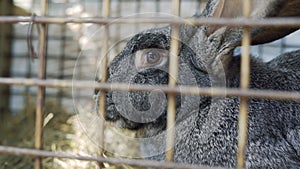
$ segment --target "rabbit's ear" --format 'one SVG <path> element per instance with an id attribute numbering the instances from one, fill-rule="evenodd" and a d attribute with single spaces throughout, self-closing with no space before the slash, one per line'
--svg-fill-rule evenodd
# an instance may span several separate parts
<path id="1" fill-rule="evenodd" d="M 220 17 L 233 18 L 238 17 L 241 15 L 242 11 L 240 7 L 242 5 L 242 1 L 240 0 L 210 0 L 207 4 L 204 14 L 205 16 L 209 17 L 222 18 Z M 208 36 L 212 34 L 222 26 L 218 26 L 212 25 L 213 26 L 209 26 L 206 31 L 206 35 Z M 231 10 L 234 9 L 236 10 Z"/>
<path id="2" fill-rule="evenodd" d="M 207 25 L 195 26 L 185 25 L 182 29 L 182 34 L 181 36 L 185 43 L 189 45 L 196 54 L 193 58 L 192 56 L 193 63 L 199 70 L 210 70 L 218 74 L 223 67 L 226 70 L 229 66 L 233 54 L 234 48 L 241 44 L 243 28 L 239 27 L 229 27 L 222 25 Z M 252 4 L 250 17 L 258 19 L 262 18 L 300 16 L 300 0 L 251 0 Z M 208 0 L 205 8 L 202 13 L 197 13 L 195 17 L 201 17 L 232 18 L 243 19 L 243 0 Z M 296 30 L 297 29 L 269 28 L 256 27 L 251 29 L 252 44 L 260 44 L 276 40 Z"/>
<path id="3" fill-rule="evenodd" d="M 300 0 L 252 0 L 251 12 L 250 17 L 253 18 L 279 17 L 285 17 L 300 16 Z M 209 0 L 203 13 L 202 16 L 211 17 L 222 18 L 220 17 L 229 18 L 243 18 L 243 0 Z M 273 41 L 281 38 L 297 30 L 296 28 L 256 28 L 252 30 L 252 35 L 253 39 L 252 44 L 260 44 Z M 212 35 L 216 31 L 223 26 L 216 26 L 212 25 L 207 27 L 206 34 L 208 36 Z"/>
<path id="4" fill-rule="evenodd" d="M 260 15 L 263 17 L 295 17 L 300 16 L 300 1 L 298 0 L 282 0 L 284 1 L 276 0 L 271 0 L 275 2 L 269 4 L 268 8 L 265 9 Z M 299 29 L 300 28 L 289 28 L 271 27 L 273 28 L 268 27 L 265 27 L 261 28 L 257 28 L 252 31 L 252 35 L 253 39 L 252 40 L 252 44 L 261 44 L 273 41 L 281 38 Z"/>

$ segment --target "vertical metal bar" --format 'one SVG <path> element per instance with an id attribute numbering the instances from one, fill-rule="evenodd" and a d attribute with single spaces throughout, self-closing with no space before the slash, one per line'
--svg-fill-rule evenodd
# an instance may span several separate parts
<path id="1" fill-rule="evenodd" d="M 264 46 L 260 45 L 258 47 L 258 55 L 262 60 L 264 50 Z"/>
<path id="2" fill-rule="evenodd" d="M 105 123 L 104 118 L 106 113 L 105 109 L 106 101 L 106 95 L 104 90 L 101 90 L 100 92 L 99 105 L 99 112 L 98 112 L 100 115 L 100 133 L 99 147 L 100 145 L 99 154 L 101 156 L 103 156 L 104 150 L 104 142 L 105 132 L 104 134 L 105 127 Z M 102 48 L 102 58 L 103 56 L 101 63 L 101 83 L 105 83 L 107 79 L 107 64 L 108 60 L 109 40 L 109 25 L 104 25 L 104 40 Z M 103 3 L 102 13 L 103 17 L 108 18 L 110 15 L 110 0 L 104 0 Z M 99 167 L 102 168 L 103 168 L 103 163 L 99 163 Z"/>
<path id="3" fill-rule="evenodd" d="M 12 46 L 13 42 L 12 38 L 13 34 L 13 26 L 10 24 L 2 24 L 1 22 L 0 27 L 0 52 L 1 50 L 0 57 L 0 77 L 10 77 L 11 75 L 10 71 L 12 66 L 13 59 L 12 54 Z M 1 112 L 0 113 L 0 117 L 5 114 L 7 115 L 8 111 L 9 113 L 11 108 L 10 104 L 10 101 L 13 96 L 11 96 L 12 93 L 9 86 L 2 86 L 1 84 L 0 89 L 0 108 Z M 13 2 L 11 1 L 0 1 L 0 16 L 13 14 Z"/>
<path id="4" fill-rule="evenodd" d="M 156 4 L 155 8 L 155 12 L 158 12 L 156 13 L 160 12 L 160 0 L 155 0 L 155 4 Z"/>
<path id="5" fill-rule="evenodd" d="M 240 108 L 238 126 L 238 141 L 237 162 L 237 168 L 241 169 L 246 167 L 245 162 L 246 158 L 245 157 L 246 150 L 248 137 L 248 98 L 246 97 L 241 97 L 240 100 Z M 242 48 L 241 69 L 241 78 L 240 76 L 241 84 L 241 89 L 245 89 L 249 88 L 250 78 L 250 47 L 251 43 L 250 28 L 245 26 L 243 31 Z M 251 11 L 251 0 L 244 0 L 243 7 L 243 11 L 244 17 L 250 17 Z"/>
<path id="6" fill-rule="evenodd" d="M 43 111 L 45 100 L 45 87 L 40 86 L 38 87 L 36 111 L 35 128 L 35 148 L 39 150 L 43 148 Z M 46 51 L 47 45 L 46 47 L 47 35 L 47 29 L 46 24 L 41 24 L 40 26 L 39 47 L 39 63 L 38 78 L 41 79 L 45 79 L 46 77 Z M 44 0 L 42 1 L 41 2 L 41 15 L 44 16 L 46 15 L 48 6 L 48 0 Z M 34 165 L 35 169 L 41 169 L 42 167 L 42 158 L 38 156 L 35 160 L 35 164 Z"/>
<path id="7" fill-rule="evenodd" d="M 283 54 L 286 47 L 286 40 L 284 39 L 282 39 L 280 43 L 280 54 Z"/>
<path id="8" fill-rule="evenodd" d="M 200 4 L 198 8 L 199 9 L 201 10 L 198 10 L 202 12 L 205 7 L 207 2 L 202 0 L 199 0 L 199 4 Z"/>
<path id="9" fill-rule="evenodd" d="M 167 119 L 167 123 L 166 144 L 166 160 L 169 161 L 173 161 L 174 152 L 175 140 L 175 129 L 176 107 L 176 94 L 172 93 L 171 93 L 169 94 L 168 95 L 168 100 Z M 172 29 L 170 46 L 169 77 L 169 86 L 176 86 L 178 75 L 178 66 L 179 44 L 179 25 L 172 25 Z M 179 16 L 180 12 L 180 0 L 173 0 L 172 3 L 172 13 L 177 16 Z"/>
<path id="10" fill-rule="evenodd" d="M 137 13 L 135 14 L 140 13 L 141 7 L 141 0 L 136 0 L 135 4 L 136 3 L 135 13 Z M 135 32 L 138 32 L 139 30 L 139 24 L 137 24 L 139 23 L 135 24 Z"/>
<path id="11" fill-rule="evenodd" d="M 181 0 L 172 0 L 172 14 L 176 16 L 179 16 L 180 14 L 180 4 Z"/>
<path id="12" fill-rule="evenodd" d="M 117 29 L 113 32 L 115 32 L 114 37 L 116 39 L 120 40 L 121 38 L 121 26 L 120 24 L 117 24 L 113 26 L 117 28 L 114 29 Z M 117 3 L 116 12 L 114 14 L 118 17 L 122 16 L 121 15 L 122 7 L 121 9 L 122 4 L 120 4 L 124 1 L 118 0 L 114 3 Z M 122 45 L 119 42 L 116 47 L 118 48 L 116 48 L 118 52 L 121 50 Z"/>
<path id="13" fill-rule="evenodd" d="M 196 12 L 200 11 L 201 7 L 201 0 L 197 0 L 196 3 Z"/>
<path id="14" fill-rule="evenodd" d="M 159 0 L 155 0 L 155 11 L 157 14 L 158 17 L 159 15 L 160 11 L 161 12 L 160 8 L 161 4 L 161 1 Z M 155 28 L 157 25 L 159 24 L 155 24 Z"/>
<path id="15" fill-rule="evenodd" d="M 65 63 L 66 55 L 65 51 L 67 38 L 66 37 L 66 25 L 61 25 L 61 30 L 60 28 L 61 34 L 61 36 L 60 40 L 62 43 L 61 47 L 60 48 L 61 57 L 60 55 L 59 59 L 59 79 L 64 79 L 65 73 L 64 74 L 65 67 Z M 58 91 L 57 96 L 59 101 L 59 105 L 62 106 L 63 96 L 64 90 L 60 88 Z M 63 8 L 64 9 L 66 9 L 66 3 L 62 4 Z M 64 18 L 65 17 L 68 15 L 64 14 Z"/>

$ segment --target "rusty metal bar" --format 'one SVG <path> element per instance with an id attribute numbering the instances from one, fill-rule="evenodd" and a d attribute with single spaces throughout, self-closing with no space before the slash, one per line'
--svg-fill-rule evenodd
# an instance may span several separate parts
<path id="1" fill-rule="evenodd" d="M 171 87 L 167 85 L 151 85 L 151 86 L 140 84 L 133 84 L 129 85 L 129 87 L 127 83 L 101 83 L 95 84 L 95 81 L 63 80 L 49 79 L 46 80 L 30 78 L 0 78 L 0 85 L 8 85 L 31 86 L 42 86 L 50 88 L 64 88 L 95 89 L 115 91 L 145 91 L 154 92 L 158 89 L 166 93 L 170 93 L 192 95 L 220 96 L 224 96 L 224 89 L 226 92 L 225 96 L 230 97 L 234 96 L 239 97 L 248 97 L 264 99 L 281 100 L 300 101 L 300 92 L 290 91 L 278 91 L 270 90 L 248 89 L 228 88 L 206 87 L 188 86 L 180 85 L 182 86 Z"/>
<path id="2" fill-rule="evenodd" d="M 172 0 L 172 14 L 176 16 L 176 17 L 180 16 L 180 6 L 181 0 Z"/>
<path id="3" fill-rule="evenodd" d="M 43 112 L 45 100 L 45 87 L 43 86 L 38 86 L 37 97 L 36 113 L 35 126 L 35 148 L 39 150 L 43 149 Z M 39 63 L 38 78 L 41 79 L 45 79 L 46 77 L 46 51 L 47 45 L 46 47 L 47 35 L 47 30 L 46 24 L 42 23 L 40 26 L 39 48 Z M 48 4 L 48 0 L 44 0 L 42 1 L 41 2 L 41 15 L 45 16 L 47 12 Z M 34 167 L 36 169 L 41 169 L 42 167 L 42 158 L 38 156 L 35 160 Z"/>
<path id="4" fill-rule="evenodd" d="M 176 107 L 176 94 L 172 93 L 169 93 L 168 96 L 167 118 L 167 122 L 166 141 L 166 161 L 173 161 L 175 142 L 175 129 Z M 174 24 L 173 26 L 172 24 L 171 37 L 170 47 L 169 58 L 169 81 L 168 83 L 169 87 L 175 87 L 177 82 L 178 74 L 178 66 L 179 44 L 179 25 Z M 180 15 L 180 0 L 173 0 L 172 3 L 172 12 L 176 17 Z"/>
<path id="5" fill-rule="evenodd" d="M 237 160 L 237 168 L 240 169 L 246 168 L 246 152 L 248 136 L 248 97 L 240 97 L 240 109 L 238 123 L 238 139 Z M 247 89 L 249 88 L 250 80 L 250 56 L 251 34 L 251 30 L 248 26 L 243 28 L 242 50 L 241 65 L 240 84 L 241 84 L 240 88 L 243 89 Z M 249 18 L 251 13 L 251 0 L 244 0 L 243 3 L 243 14 L 245 18 Z"/>
<path id="6" fill-rule="evenodd" d="M 105 142 L 104 144 L 105 136 L 105 132 L 104 134 L 105 128 L 105 120 L 104 118 L 106 114 L 106 91 L 104 90 L 100 90 L 99 106 L 99 110 L 98 114 L 100 115 L 100 122 L 99 120 L 100 125 L 99 138 L 100 136 L 99 145 L 99 156 L 102 157 L 105 149 Z M 109 40 L 109 25 L 107 24 L 108 25 L 104 25 L 104 29 L 103 36 L 104 36 L 103 41 L 102 51 L 101 70 L 101 83 L 105 83 L 107 79 L 107 66 L 108 60 Z M 110 15 L 110 0 L 104 0 L 103 3 L 102 14 L 104 18 L 108 18 Z M 100 169 L 103 168 L 103 163 L 98 163 Z"/>
<path id="7" fill-rule="evenodd" d="M 0 146 L 0 154 L 7 154 L 19 156 L 26 156 L 41 157 L 62 158 L 78 160 L 85 161 L 93 161 L 101 163 L 106 163 L 117 164 L 123 165 L 123 164 L 132 166 L 143 167 L 165 168 L 174 169 L 225 169 L 227 168 L 212 167 L 204 166 L 200 166 L 188 164 L 179 163 L 163 162 L 148 160 L 133 159 L 117 158 L 101 157 L 81 156 L 58 152 L 53 152 L 44 150 L 40 150 L 24 148 L 20 148 L 4 146 Z"/>
<path id="8" fill-rule="evenodd" d="M 33 19 L 29 16 L 0 16 L 0 23 L 12 24 L 21 22 L 25 23 L 29 23 L 31 22 L 36 23 L 59 24 L 75 23 L 79 24 L 83 23 L 106 24 L 110 23 L 117 24 L 134 24 L 138 23 L 149 24 L 167 24 L 165 23 L 175 24 L 201 25 L 207 24 L 208 25 L 222 25 L 230 27 L 241 27 L 239 26 L 248 27 L 267 27 L 265 26 L 273 27 L 300 28 L 300 17 L 289 17 L 257 19 L 243 18 L 244 19 L 222 18 L 187 18 L 179 19 L 171 17 L 152 17 L 128 18 L 117 18 L 113 17 L 107 18 L 86 18 L 64 17 L 65 18 L 42 16 L 37 16 Z"/>
<path id="9" fill-rule="evenodd" d="M 170 23 L 175 25 L 181 23 L 198 25 L 205 24 L 211 24 L 233 26 L 244 26 L 243 47 L 241 73 L 241 89 L 207 88 L 176 86 L 178 70 L 178 40 L 179 31 L 178 26 L 172 26 L 172 36 L 170 52 L 173 59 L 170 59 L 170 71 L 169 86 L 152 86 L 140 85 L 116 84 L 105 83 L 106 77 L 108 42 L 108 26 L 105 26 L 105 32 L 107 31 L 104 42 L 103 52 L 105 53 L 102 68 L 102 75 L 101 84 L 97 85 L 90 81 L 88 82 L 81 81 L 74 83 L 74 81 L 56 80 L 44 80 L 46 77 L 46 57 L 45 53 L 46 45 L 46 24 L 87 23 L 108 24 L 116 18 L 109 18 L 109 9 L 104 18 L 60 18 L 40 16 L 35 17 L 33 22 L 42 24 L 41 25 L 39 59 L 39 79 L 20 79 L 0 78 L 0 84 L 6 84 L 30 86 L 34 85 L 38 86 L 37 103 L 35 134 L 35 146 L 36 150 L 0 146 L 0 153 L 19 155 L 27 155 L 36 157 L 35 164 L 35 168 L 42 168 L 42 157 L 51 157 L 75 159 L 79 160 L 94 161 L 101 163 L 105 162 L 117 164 L 126 164 L 136 166 L 171 168 L 202 168 L 198 166 L 163 162 L 143 160 L 135 160 L 111 158 L 78 156 L 41 150 L 43 142 L 43 132 L 42 128 L 43 122 L 43 110 L 45 91 L 45 87 L 57 87 L 61 88 L 65 87 L 86 88 L 97 88 L 103 90 L 100 99 L 100 111 L 103 117 L 105 114 L 105 94 L 102 94 L 107 90 L 129 90 L 152 91 L 158 88 L 169 94 L 168 119 L 168 128 L 175 125 L 176 104 L 175 99 L 176 94 L 198 94 L 215 96 L 224 94 L 225 89 L 227 92 L 227 96 L 237 96 L 241 97 L 241 102 L 239 122 L 238 164 L 238 168 L 245 168 L 245 149 L 247 141 L 248 107 L 248 97 L 252 97 L 274 99 L 300 100 L 300 93 L 294 92 L 290 92 L 263 90 L 249 90 L 249 61 L 250 29 L 251 26 L 270 26 L 293 27 L 299 27 L 300 23 L 299 18 L 286 18 L 257 20 L 247 19 L 240 20 L 230 19 L 205 19 L 207 18 L 196 19 L 178 20 L 170 18 L 152 18 L 120 19 L 114 22 L 119 24 L 126 23 Z M 5 17 L 0 17 L 0 23 L 11 23 L 26 22 L 31 23 L 32 17 Z M 174 137 L 174 129 L 167 134 L 167 146 L 173 147 L 167 153 L 167 161 L 172 161 L 173 157 Z M 47 0 L 42 1 L 42 15 L 46 15 L 47 7 Z M 101 136 L 100 145 L 104 145 L 104 125 L 100 132 L 103 133 L 103 138 Z M 181 9 L 175 7 L 180 0 L 173 0 L 173 9 Z M 103 4 L 109 4 L 109 0 L 104 0 Z M 243 9 L 249 9 L 249 5 Z M 213 167 L 201 167 L 209 169 Z M 177 15 L 176 10 L 172 12 Z M 250 0 L 245 1 L 250 4 Z M 249 15 L 245 14 L 246 18 Z"/>

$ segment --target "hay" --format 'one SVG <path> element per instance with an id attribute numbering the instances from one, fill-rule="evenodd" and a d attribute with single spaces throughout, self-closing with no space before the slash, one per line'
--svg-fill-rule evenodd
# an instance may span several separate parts
<path id="1" fill-rule="evenodd" d="M 45 104 L 44 115 L 44 149 L 52 151 L 63 152 L 73 154 L 91 156 L 96 156 L 99 150 L 97 144 L 92 142 L 91 135 L 97 136 L 98 129 L 95 125 L 91 127 L 91 130 L 86 131 L 83 126 L 91 125 L 91 119 L 96 119 L 94 114 L 92 112 L 84 114 L 84 117 L 80 117 L 74 113 L 67 112 L 58 102 L 57 100 L 47 100 Z M 15 146 L 25 148 L 34 148 L 34 135 L 35 113 L 35 109 L 36 105 L 33 99 L 27 97 L 27 104 L 25 108 L 15 115 L 4 114 L 0 121 L 0 145 Z M 110 151 L 107 151 L 103 154 L 107 157 L 118 157 L 115 153 L 119 151 L 126 151 L 129 157 L 139 157 L 139 144 L 127 142 L 119 135 L 115 135 L 112 128 L 108 127 L 105 131 L 105 142 Z M 81 161 L 77 160 L 54 158 L 45 158 L 43 161 L 43 168 L 49 169 L 74 168 L 99 168 L 96 162 Z M 25 156 L 1 155 L 0 158 L 0 168 L 7 169 L 29 169 L 33 168 L 34 158 Z M 104 164 L 106 169 L 133 169 L 134 167 L 123 165 Z M 121 131 L 133 137 L 135 135 L 127 131 Z"/>
<path id="2" fill-rule="evenodd" d="M 72 120 L 73 114 L 68 113 L 54 100 L 47 100 L 45 106 L 45 112 L 44 117 L 45 121 L 44 128 L 44 149 L 54 151 L 65 151 L 74 148 L 74 141 L 70 137 L 75 134 L 72 128 Z M 27 97 L 28 103 L 25 108 L 15 115 L 4 114 L 0 124 L 0 145 L 14 146 L 26 148 L 33 148 L 34 146 L 35 103 L 31 98 Z M 24 157 L 8 155 L 0 155 L 0 168 L 10 168 L 19 169 L 33 168 L 33 163 L 34 159 L 30 157 Z M 44 168 L 54 168 L 53 159 L 47 157 L 43 162 Z"/>
<path id="3" fill-rule="evenodd" d="M 87 105 L 83 108 L 77 107 L 79 112 L 76 116 L 75 120 L 73 122 L 73 126 L 76 132 L 76 137 L 81 139 L 76 139 L 77 144 L 78 146 L 76 150 L 78 152 L 83 153 L 94 156 L 97 156 L 99 149 L 98 141 L 100 140 L 99 135 L 99 118 L 97 114 L 94 110 L 94 105 Z M 136 133 L 126 130 L 117 129 L 110 125 L 106 125 L 105 132 L 105 146 L 104 157 L 115 157 L 140 158 L 140 150 L 139 146 L 140 146 L 137 142 L 133 142 L 123 137 L 125 134 L 129 138 L 134 138 Z M 134 169 L 135 167 L 124 165 L 117 165 L 104 163 L 105 169 Z M 91 168 L 98 168 L 97 164 L 93 163 Z M 127 154 L 124 156 L 120 155 L 120 151 L 124 153 L 122 154 Z M 140 169 L 142 167 L 136 167 Z"/>

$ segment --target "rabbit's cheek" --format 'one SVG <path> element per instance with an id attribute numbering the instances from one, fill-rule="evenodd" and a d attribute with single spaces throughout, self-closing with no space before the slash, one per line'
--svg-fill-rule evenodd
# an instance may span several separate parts
<path id="1" fill-rule="evenodd" d="M 106 97 L 107 95 L 106 108 L 106 113 L 105 120 L 112 122 L 117 127 L 130 129 L 135 130 L 142 128 L 146 125 L 150 125 L 156 123 L 162 119 L 165 119 L 166 113 L 167 98 L 166 94 L 162 92 L 158 93 L 149 91 L 149 92 L 140 91 L 128 92 L 121 94 L 116 91 L 114 96 L 114 91 L 108 91 Z M 134 84 L 144 84 L 153 85 L 168 84 L 168 73 L 164 71 L 156 69 L 148 69 L 143 72 L 138 73 L 132 77 L 129 83 Z"/>
<path id="2" fill-rule="evenodd" d="M 109 122 L 112 122 L 114 126 L 118 127 L 119 128 L 125 128 L 134 130 L 140 128 L 141 124 L 133 122 L 126 118 L 121 115 L 118 111 L 116 107 L 114 102 L 112 101 L 111 92 L 108 92 L 107 95 L 106 109 L 105 120 Z"/>

